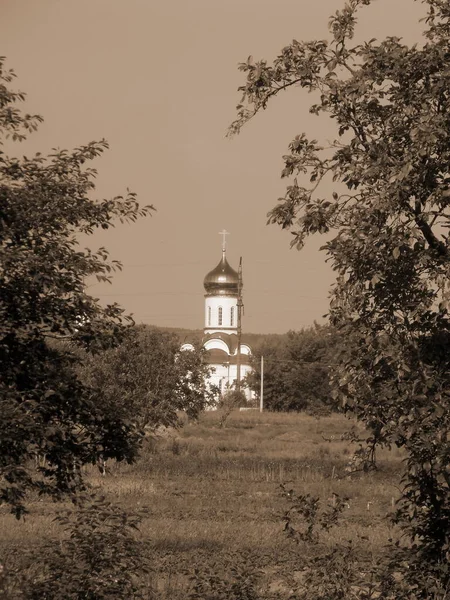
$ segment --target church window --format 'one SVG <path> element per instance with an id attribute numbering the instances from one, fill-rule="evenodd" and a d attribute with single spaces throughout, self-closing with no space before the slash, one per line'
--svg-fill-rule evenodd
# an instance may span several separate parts
<path id="1" fill-rule="evenodd" d="M 219 307 L 218 310 L 218 325 L 221 326 L 222 326 L 223 315 L 223 311 L 222 307 Z"/>
<path id="2" fill-rule="evenodd" d="M 211 326 L 211 307 L 208 307 L 208 326 Z"/>
<path id="3" fill-rule="evenodd" d="M 233 327 L 234 325 L 234 307 L 231 307 L 230 314 L 230 326 Z"/>

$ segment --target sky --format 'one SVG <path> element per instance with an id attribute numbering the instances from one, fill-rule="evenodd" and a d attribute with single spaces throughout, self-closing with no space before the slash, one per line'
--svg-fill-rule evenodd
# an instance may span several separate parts
<path id="1" fill-rule="evenodd" d="M 235 270 L 243 256 L 244 304 L 243 331 L 255 333 L 281 333 L 323 322 L 334 274 L 321 249 L 325 238 L 311 239 L 302 251 L 290 250 L 290 234 L 267 222 L 266 214 L 284 193 L 287 182 L 280 179 L 283 157 L 291 140 L 300 132 L 325 142 L 335 136 L 332 122 L 308 114 L 312 97 L 298 88 L 283 94 L 232 139 L 225 137 L 240 98 L 237 88 L 245 82 L 236 65 L 249 57 L 271 59 L 293 40 L 326 39 L 329 16 L 344 5 L 341 0 L 0 0 L 0 54 L 7 57 L 6 66 L 16 71 L 15 88 L 27 93 L 26 110 L 45 117 L 39 131 L 14 148 L 14 155 L 50 152 L 52 148 L 71 148 L 106 137 L 111 148 L 91 165 L 98 169 L 96 197 L 106 198 L 134 191 L 143 205 L 154 204 L 156 211 L 151 218 L 96 233 L 82 244 L 95 248 L 103 246 L 125 267 L 109 284 L 90 282 L 89 292 L 105 304 L 118 301 L 139 322 L 162 326 L 202 329 L 204 322 L 204 277 L 221 259 L 221 229 L 228 230 L 227 258 Z M 362 11 L 357 33 L 360 40 L 398 35 L 409 43 L 419 41 L 422 29 L 423 6 L 415 0 L 376 0 Z"/>

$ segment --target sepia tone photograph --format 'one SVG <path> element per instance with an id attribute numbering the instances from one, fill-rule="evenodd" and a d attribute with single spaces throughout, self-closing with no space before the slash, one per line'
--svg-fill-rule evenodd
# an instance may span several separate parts
<path id="1" fill-rule="evenodd" d="M 450 600 L 450 1 L 441 0 L 0 0 L 0 577 L 0 600 Z"/>

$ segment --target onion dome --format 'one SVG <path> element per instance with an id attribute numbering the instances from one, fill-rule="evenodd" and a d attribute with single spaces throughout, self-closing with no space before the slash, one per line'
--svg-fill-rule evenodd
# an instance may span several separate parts
<path id="1" fill-rule="evenodd" d="M 239 281 L 239 275 L 229 264 L 226 259 L 225 252 L 223 252 L 222 259 L 215 269 L 214 269 L 207 274 L 204 280 L 204 287 L 208 295 L 238 295 Z"/>

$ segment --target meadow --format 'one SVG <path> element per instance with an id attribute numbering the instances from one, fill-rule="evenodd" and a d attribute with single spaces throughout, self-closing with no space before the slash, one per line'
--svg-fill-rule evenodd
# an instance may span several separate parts
<path id="1" fill-rule="evenodd" d="M 147 440 L 141 459 L 135 465 L 109 464 L 105 477 L 92 467 L 87 473 L 91 488 L 130 511 L 142 510 L 145 514 L 137 537 L 141 544 L 142 552 L 149 560 L 150 572 L 142 575 L 148 598 L 177 599 L 187 598 L 194 580 L 216 577 L 232 580 L 234 568 L 255 574 L 261 598 L 287 598 L 301 579 L 306 560 L 318 552 L 330 551 L 338 545 L 350 543 L 360 565 L 375 565 L 387 542 L 397 534 L 389 520 L 398 492 L 402 457 L 398 449 L 380 451 L 377 457 L 378 470 L 350 472 L 351 457 L 358 446 L 341 438 L 355 424 L 339 414 L 318 418 L 302 414 L 280 414 L 249 411 L 232 413 L 223 427 L 219 427 L 219 414 L 215 412 L 204 413 L 197 422 L 186 422 L 178 430 L 164 430 Z M 24 558 L 31 549 L 37 551 L 47 544 L 57 544 L 62 535 L 61 528 L 54 518 L 67 504 L 57 504 L 35 497 L 29 505 L 30 514 L 19 523 L 3 508 L 0 514 L 0 561 L 8 568 L 22 564 L 27 568 Z M 339 498 L 346 499 L 338 522 L 328 530 L 318 530 L 314 542 L 292 539 L 285 533 L 283 516 L 291 503 L 282 490 L 281 484 L 299 494 L 320 498 L 320 512 L 330 510 Z M 308 518 L 300 515 L 292 525 L 300 531 L 305 531 Z M 357 434 L 364 437 L 364 430 L 356 428 Z"/>

